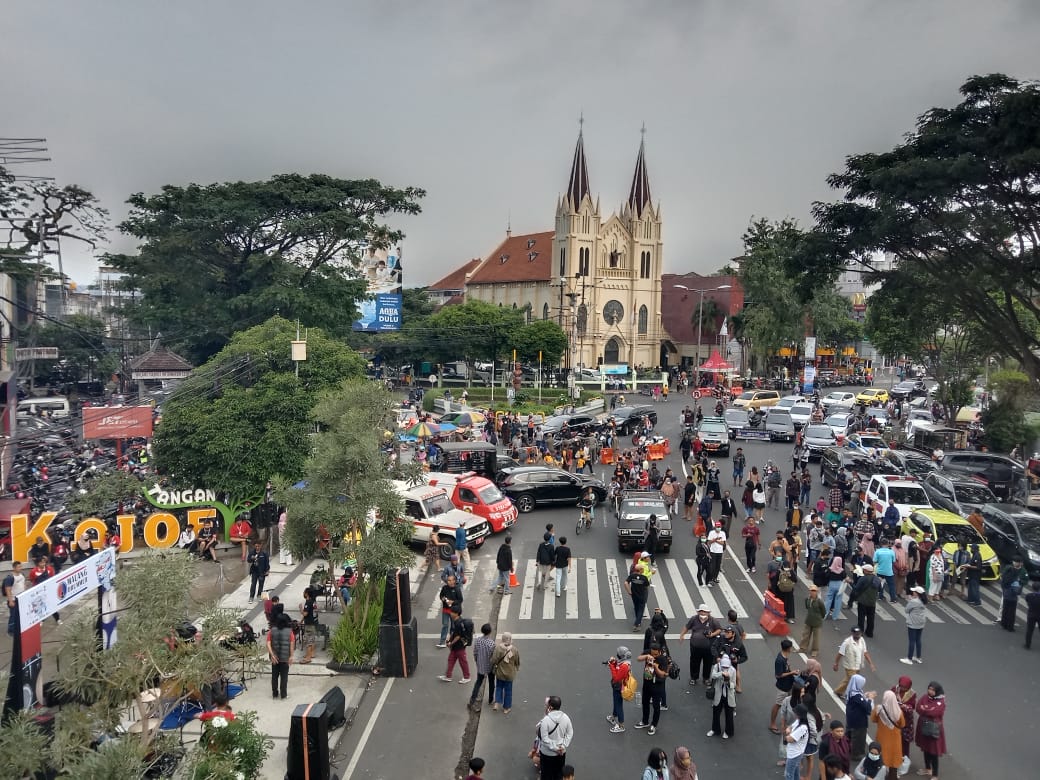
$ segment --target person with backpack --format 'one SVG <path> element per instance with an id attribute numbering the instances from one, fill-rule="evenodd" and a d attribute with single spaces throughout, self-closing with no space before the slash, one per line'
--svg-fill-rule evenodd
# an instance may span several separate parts
<path id="1" fill-rule="evenodd" d="M 613 706 L 611 715 L 607 716 L 607 722 L 611 724 L 609 731 L 613 733 L 621 733 L 625 731 L 625 721 L 623 705 L 624 701 L 624 690 L 628 682 L 631 672 L 630 662 L 632 654 L 626 646 L 619 646 L 615 654 L 606 663 L 609 669 L 610 675 Z"/>
<path id="2" fill-rule="evenodd" d="M 457 662 L 460 666 L 463 676 L 459 683 L 467 685 L 470 681 L 470 671 L 465 649 L 472 644 L 474 627 L 471 619 L 461 617 L 461 606 L 453 603 L 450 608 L 451 622 L 451 633 L 448 643 L 449 651 L 446 674 L 438 678 L 445 682 L 451 682 L 454 668 Z M 498 684 L 496 672 L 496 685 Z"/>
<path id="3" fill-rule="evenodd" d="M 644 662 L 642 696 L 642 719 L 635 725 L 636 729 L 648 728 L 648 734 L 655 734 L 659 722 L 665 685 L 668 678 L 672 662 L 668 655 L 664 653 L 661 646 L 655 642 L 650 645 L 649 652 L 639 655 L 637 660 Z M 651 720 L 651 706 L 653 711 Z"/>
<path id="4" fill-rule="evenodd" d="M 520 667 L 520 654 L 518 648 L 512 643 L 512 636 L 510 632 L 503 632 L 499 643 L 492 654 L 490 664 L 491 672 L 495 678 L 495 699 L 492 709 L 497 711 L 501 705 L 503 714 L 509 714 L 512 708 L 513 686 Z"/>
<path id="5" fill-rule="evenodd" d="M 851 597 L 857 605 L 857 625 L 868 639 L 873 637 L 876 613 L 876 604 L 883 587 L 881 579 L 874 574 L 874 567 L 870 564 L 864 564 L 862 568 L 863 574 L 856 582 L 852 589 Z"/>
<path id="6" fill-rule="evenodd" d="M 552 536 L 548 531 L 543 534 L 543 541 L 538 547 L 536 553 L 537 575 L 535 588 L 543 590 L 550 586 L 551 576 L 551 570 L 553 566 L 555 558 L 555 549 L 552 543 Z"/>

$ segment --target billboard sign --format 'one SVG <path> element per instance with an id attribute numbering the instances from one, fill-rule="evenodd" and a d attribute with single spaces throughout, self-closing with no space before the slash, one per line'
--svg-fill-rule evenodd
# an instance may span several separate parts
<path id="1" fill-rule="evenodd" d="M 82 411 L 83 419 L 83 439 L 122 439 L 143 437 L 147 438 L 152 436 L 153 426 L 153 408 L 148 405 L 129 406 L 84 407 Z"/>
<path id="2" fill-rule="evenodd" d="M 812 361 L 816 360 L 817 339 L 814 337 L 805 337 L 804 354 L 804 359 L 808 361 Z"/>
<path id="3" fill-rule="evenodd" d="M 17 599 L 21 630 L 24 631 L 40 623 L 67 605 L 100 587 L 110 588 L 116 574 L 116 549 L 110 547 L 102 549 L 79 564 L 64 569 L 56 575 L 24 591 Z"/>
<path id="4" fill-rule="evenodd" d="M 388 332 L 401 330 L 402 292 L 402 260 L 400 247 L 391 250 L 379 249 L 370 246 L 365 250 L 358 269 L 367 282 L 367 298 L 359 303 L 359 318 L 352 325 L 353 330 L 369 332 Z"/>

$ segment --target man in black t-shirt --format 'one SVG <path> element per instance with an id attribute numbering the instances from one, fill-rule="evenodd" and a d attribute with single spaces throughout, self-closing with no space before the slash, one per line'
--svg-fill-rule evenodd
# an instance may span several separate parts
<path id="1" fill-rule="evenodd" d="M 634 611 L 634 621 L 632 631 L 638 632 L 642 621 L 649 594 L 649 579 L 643 572 L 642 567 L 637 567 L 627 578 L 624 584 L 626 591 L 632 598 Z"/>
<path id="2" fill-rule="evenodd" d="M 555 596 L 559 598 L 562 592 L 566 591 L 567 577 L 570 572 L 572 564 L 572 556 L 570 548 L 567 545 L 567 537 L 561 536 L 559 540 L 559 544 L 555 549 L 553 566 L 555 578 Z"/>
<path id="3" fill-rule="evenodd" d="M 305 657 L 299 662 L 304 665 L 312 662 L 315 651 L 318 623 L 318 613 L 316 600 L 314 592 L 309 587 L 304 589 L 304 601 L 300 606 L 300 610 L 304 627 L 303 642 L 305 649 Z"/>
<path id="4" fill-rule="evenodd" d="M 790 694 L 794 681 L 794 677 L 799 673 L 790 668 L 789 659 L 793 646 L 791 639 L 783 639 L 780 644 L 780 651 L 776 657 L 774 663 L 775 685 L 777 692 L 776 698 L 771 710 L 769 730 L 776 734 L 780 733 L 775 724 L 783 700 Z"/>
<path id="5" fill-rule="evenodd" d="M 208 518 L 203 520 L 203 524 L 198 533 L 198 553 L 200 558 L 204 559 L 208 557 L 215 562 L 217 561 L 216 549 L 217 547 L 217 537 L 213 520 Z"/>

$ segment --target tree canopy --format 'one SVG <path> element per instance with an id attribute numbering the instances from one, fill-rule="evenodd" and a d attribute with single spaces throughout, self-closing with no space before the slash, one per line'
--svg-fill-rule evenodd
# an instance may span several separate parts
<path id="1" fill-rule="evenodd" d="M 196 368 L 164 405 L 162 419 L 156 430 L 154 445 L 158 464 L 164 472 L 231 495 L 233 499 L 248 499 L 262 494 L 266 481 L 278 474 L 298 480 L 310 450 L 309 434 L 313 432 L 312 410 L 321 392 L 347 379 L 364 376 L 365 360 L 350 348 L 313 327 L 306 332 L 307 359 L 299 364 L 299 376 L 291 357 L 291 341 L 296 338 L 296 326 L 283 318 L 273 317 L 267 322 L 234 335 L 230 344 L 200 368 Z"/>
<path id="2" fill-rule="evenodd" d="M 82 314 L 69 314 L 60 321 L 47 321 L 36 331 L 36 343 L 42 346 L 58 347 L 59 360 L 34 360 L 36 378 L 45 378 L 60 366 L 64 381 L 70 382 L 87 376 L 92 367 L 93 378 L 105 380 L 120 367 L 120 355 L 118 349 L 112 349 L 108 341 L 106 324 L 101 320 Z"/>
<path id="3" fill-rule="evenodd" d="M 543 365 L 558 365 L 568 346 L 568 339 L 566 334 L 556 322 L 551 320 L 535 320 L 520 327 L 512 336 L 511 344 L 517 351 L 519 360 L 532 364 L 537 364 L 540 352 Z"/>
<path id="4" fill-rule="evenodd" d="M 127 200 L 132 209 L 119 230 L 141 241 L 136 255 L 109 255 L 105 261 L 128 275 L 128 283 L 143 294 L 130 313 L 136 322 L 163 330 L 164 340 L 197 364 L 217 353 L 243 325 L 257 324 L 276 314 L 340 335 L 348 333 L 356 314 L 355 302 L 367 294 L 353 264 L 365 244 L 386 247 L 402 239 L 404 233 L 382 222 L 390 214 L 418 214 L 424 191 L 416 187 L 392 188 L 373 180 L 343 180 L 324 175 L 283 174 L 264 181 L 163 187 L 158 195 L 135 194 Z"/>
<path id="5" fill-rule="evenodd" d="M 504 358 L 515 345 L 515 335 L 525 325 L 522 311 L 477 300 L 469 300 L 462 304 L 443 307 L 426 320 L 425 326 L 430 338 L 430 345 L 438 360 L 463 359 L 470 363 L 479 360 L 499 360 Z"/>
<path id="6" fill-rule="evenodd" d="M 905 141 L 888 152 L 848 156 L 844 170 L 828 178 L 832 188 L 845 191 L 842 200 L 814 205 L 818 228 L 841 244 L 843 251 L 817 255 L 802 266 L 803 280 L 833 278 L 847 266 L 869 270 L 890 289 L 913 278 L 917 303 L 939 300 L 961 325 L 974 325 L 991 353 L 1016 359 L 1034 382 L 1040 377 L 1040 153 L 1040 85 L 996 74 L 970 77 L 960 89 L 963 100 L 952 108 L 934 108 L 921 115 Z M 881 251 L 895 260 L 893 268 L 883 267 L 874 260 Z M 905 326 L 914 328 L 913 318 Z"/>

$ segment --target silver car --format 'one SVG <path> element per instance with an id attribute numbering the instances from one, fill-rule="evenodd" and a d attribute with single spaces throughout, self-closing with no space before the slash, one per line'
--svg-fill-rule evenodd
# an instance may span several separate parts
<path id="1" fill-rule="evenodd" d="M 821 423 L 807 425 L 803 433 L 803 443 L 808 450 L 810 460 L 818 460 L 825 449 L 829 447 L 836 446 L 837 440 L 834 432 L 829 425 Z"/>
<path id="2" fill-rule="evenodd" d="M 724 413 L 724 417 L 729 433 L 730 439 L 734 438 L 739 430 L 749 426 L 749 415 L 747 409 L 730 407 L 725 409 Z"/>
<path id="3" fill-rule="evenodd" d="M 812 404 L 800 403 L 792 406 L 789 411 L 796 430 L 802 430 L 810 421 L 812 414 Z"/>

